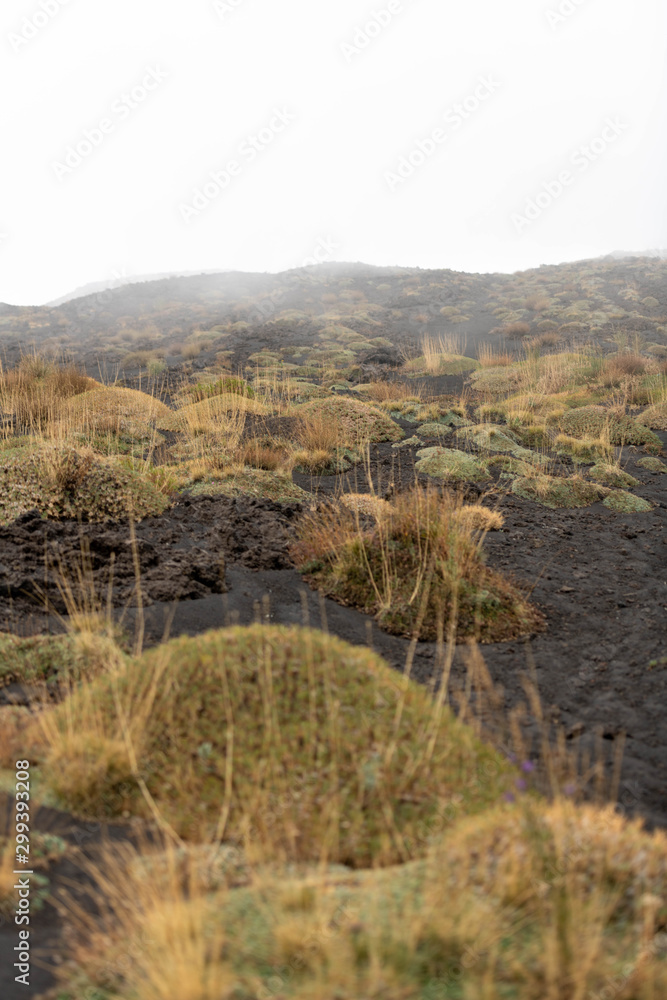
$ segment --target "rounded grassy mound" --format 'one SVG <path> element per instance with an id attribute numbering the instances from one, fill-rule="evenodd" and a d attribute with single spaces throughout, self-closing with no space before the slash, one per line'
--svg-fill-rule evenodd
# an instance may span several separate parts
<path id="1" fill-rule="evenodd" d="M 444 841 L 442 851 L 450 863 L 454 883 L 492 895 L 504 902 L 530 895 L 530 888 L 564 875 L 576 882 L 583 896 L 604 885 L 615 904 L 611 909 L 617 920 L 641 910 L 641 898 L 644 893 L 655 893 L 660 897 L 662 917 L 667 917 L 667 902 L 664 898 L 664 887 L 667 876 L 667 836 L 661 830 L 651 835 L 644 830 L 641 820 L 628 821 L 611 806 L 601 808 L 560 799 L 550 804 L 524 802 L 520 808 L 499 806 L 470 822 L 467 818 Z"/>
<path id="2" fill-rule="evenodd" d="M 654 430 L 658 430 L 667 431 L 667 401 L 662 402 L 655 404 L 647 408 L 641 415 L 640 420 L 643 425 Z"/>
<path id="3" fill-rule="evenodd" d="M 75 396 L 63 402 L 60 415 L 73 429 L 94 430 L 101 428 L 111 428 L 120 432 L 143 435 L 147 426 L 152 425 L 161 430 L 176 430 L 175 414 L 168 406 L 155 397 L 137 390 L 112 386 L 98 388 Z"/>
<path id="4" fill-rule="evenodd" d="M 45 780 L 62 803 L 74 811 L 97 816 L 150 812 L 135 780 L 140 776 L 155 806 L 178 833 L 196 839 L 216 831 L 229 839 L 260 845 L 266 855 L 318 860 L 324 857 L 356 866 L 389 864 L 426 851 L 428 827 L 453 799 L 463 811 L 476 812 L 498 799 L 509 781 L 509 766 L 445 708 L 436 706 L 424 688 L 401 677 L 366 647 L 355 647 L 315 630 L 257 625 L 224 629 L 193 638 L 181 637 L 151 651 L 118 673 L 98 679 L 80 690 L 55 712 L 55 730 L 44 766 Z M 134 745 L 138 771 L 134 774 L 121 734 L 120 718 Z"/>
<path id="5" fill-rule="evenodd" d="M 130 516 L 137 520 L 162 513 L 169 505 L 169 500 L 152 482 L 140 473 L 116 464 L 104 463 L 88 449 L 77 450 L 66 446 L 47 446 L 32 452 L 5 453 L 0 459 L 0 523 L 8 524 L 29 510 L 37 509 L 43 516 L 54 520 L 75 519 L 91 522 L 123 520 Z"/>
<path id="6" fill-rule="evenodd" d="M 220 420 L 225 420 L 228 414 L 245 413 L 259 414 L 264 415 L 269 413 L 269 408 L 257 399 L 235 393 L 222 393 L 222 394 L 180 407 L 177 411 L 169 411 L 174 430 L 187 430 L 202 423 L 214 422 Z"/>
<path id="7" fill-rule="evenodd" d="M 639 480 L 624 471 L 615 465 L 610 465 L 603 462 L 598 462 L 592 468 L 588 470 L 588 476 L 594 481 L 604 486 L 622 489 L 630 489 L 640 485 Z"/>
<path id="8" fill-rule="evenodd" d="M 603 505 L 614 512 L 621 513 L 645 513 L 653 510 L 653 505 L 646 499 L 628 493 L 622 490 L 613 490 L 607 495 L 603 501 Z"/>
<path id="9" fill-rule="evenodd" d="M 633 445 L 644 447 L 648 450 L 659 452 L 663 446 L 659 437 L 648 428 L 626 414 L 620 414 L 601 406 L 585 406 L 568 411 L 559 418 L 558 423 L 563 432 L 574 437 L 598 436 L 608 431 L 610 443 L 618 446 Z"/>
<path id="10" fill-rule="evenodd" d="M 659 474 L 667 472 L 667 465 L 657 458 L 649 455 L 638 460 L 637 465 L 654 474 Z"/>
<path id="11" fill-rule="evenodd" d="M 556 477 L 544 474 L 530 477 L 519 477 L 512 483 L 512 492 L 524 499 L 531 500 L 552 509 L 563 508 L 576 508 L 589 506 L 598 501 L 604 493 L 603 489 L 596 484 L 588 482 L 577 476 L 567 477 Z"/>
<path id="12" fill-rule="evenodd" d="M 70 681 L 77 681 L 101 672 L 108 664 L 121 655 L 112 639 L 90 633 L 55 636 L 43 636 L 23 637 L 11 634 L 0 635 L 0 688 L 16 682 L 23 684 L 58 684 Z"/>
<path id="13" fill-rule="evenodd" d="M 310 402 L 294 407 L 294 414 L 306 418 L 312 414 L 330 421 L 340 427 L 344 443 L 350 445 L 357 445 L 365 442 L 400 441 L 404 436 L 402 429 L 385 413 L 379 408 L 354 399 L 346 398 L 331 398 Z"/>
<path id="14" fill-rule="evenodd" d="M 424 438 L 442 438 L 446 437 L 452 433 L 452 427 L 440 422 L 433 421 L 420 425 L 416 430 L 416 435 L 420 435 Z"/>
<path id="15" fill-rule="evenodd" d="M 471 454 L 457 449 L 451 449 L 440 447 L 423 448 L 417 452 L 416 469 L 423 474 L 442 480 L 479 482 L 490 478 L 486 467 Z"/>
<path id="16" fill-rule="evenodd" d="M 473 445 L 481 451 L 511 454 L 515 457 L 531 464 L 540 465 L 546 464 L 546 459 L 537 452 L 523 446 L 520 436 L 506 426 L 493 424 L 479 424 L 466 426 L 456 431 L 456 440 L 460 443 Z"/>
<path id="17" fill-rule="evenodd" d="M 521 381 L 521 369 L 515 365 L 510 366 L 490 367 L 477 370 L 472 372 L 470 379 L 473 388 L 480 393 L 491 396 L 503 396 L 517 391 Z"/>

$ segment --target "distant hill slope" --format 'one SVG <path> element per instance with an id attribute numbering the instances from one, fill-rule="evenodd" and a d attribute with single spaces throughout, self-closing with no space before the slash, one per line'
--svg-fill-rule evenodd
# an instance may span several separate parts
<path id="1" fill-rule="evenodd" d="M 148 282 L 176 277 L 182 277 L 203 274 L 214 274 L 223 272 L 209 270 L 205 271 L 168 272 L 145 275 L 132 275 L 128 276 L 122 275 L 111 279 L 95 282 L 91 282 L 77 288 L 71 292 L 45 304 L 47 308 L 59 306 L 73 300 L 109 290 L 116 289 L 129 284 Z"/>
<path id="2" fill-rule="evenodd" d="M 511 329 L 513 324 L 530 337 L 557 333 L 570 340 L 580 334 L 590 339 L 640 335 L 648 343 L 667 344 L 667 261 L 654 257 L 632 257 L 619 260 L 610 258 L 551 265 L 513 274 L 473 274 L 449 270 L 370 266 L 359 263 L 325 263 L 274 274 L 234 271 L 151 277 L 102 289 L 51 306 L 27 307 L 0 305 L 0 359 L 11 365 L 23 351 L 34 349 L 69 355 L 96 370 L 100 360 L 121 370 L 132 369 L 128 354 L 139 364 L 148 364 L 136 353 L 150 351 L 153 362 L 165 358 L 169 366 L 188 358 L 197 369 L 213 362 L 243 365 L 247 356 L 272 344 L 271 350 L 353 341 L 357 358 L 363 353 L 362 345 L 382 339 L 395 346 L 417 345 L 424 335 L 449 334 L 454 352 L 474 355 L 478 343 L 494 331 Z"/>

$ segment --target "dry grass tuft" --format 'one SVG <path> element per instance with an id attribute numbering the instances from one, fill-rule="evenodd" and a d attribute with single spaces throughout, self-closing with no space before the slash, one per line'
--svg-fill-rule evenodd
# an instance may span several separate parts
<path id="1" fill-rule="evenodd" d="M 531 331 L 531 327 L 529 323 L 518 321 L 516 322 L 507 324 L 501 327 L 498 332 L 502 335 L 511 339 L 521 339 L 529 335 Z"/>
<path id="2" fill-rule="evenodd" d="M 62 401 L 86 392 L 98 386 L 97 382 L 84 374 L 73 365 L 60 366 L 37 355 L 24 356 L 15 368 L 4 371 L 0 363 L 0 408 L 6 413 L 14 416 L 18 428 L 40 431 L 56 418 Z"/>
<path id="3" fill-rule="evenodd" d="M 385 500 L 371 494 L 364 494 L 348 493 L 341 495 L 340 502 L 349 510 L 374 517 L 376 520 L 388 514 L 391 509 L 391 505 Z"/>
<path id="4" fill-rule="evenodd" d="M 453 494 L 442 495 L 436 488 L 416 488 L 398 496 L 371 530 L 364 528 L 350 510 L 330 504 L 300 521 L 300 537 L 294 548 L 295 561 L 324 592 L 335 599 L 375 615 L 384 628 L 391 633 L 433 639 L 447 631 L 449 621 L 455 616 L 458 639 L 475 636 L 484 641 L 495 641 L 501 635 L 509 637 L 539 626 L 540 617 L 513 587 L 484 565 L 481 552 L 485 526 L 479 526 L 485 515 L 460 513 L 464 504 Z"/>
<path id="5" fill-rule="evenodd" d="M 503 367 L 512 364 L 515 359 L 511 353 L 502 351 L 496 350 L 490 345 L 486 344 L 482 344 L 478 349 L 477 356 L 482 368 Z"/>
<path id="6" fill-rule="evenodd" d="M 505 522 L 504 516 L 498 511 L 494 511 L 480 504 L 463 505 L 457 515 L 461 523 L 471 530 L 476 531 L 484 532 L 502 529 Z"/>
<path id="7" fill-rule="evenodd" d="M 420 392 L 415 390 L 414 386 L 400 382 L 378 381 L 367 384 L 364 388 L 364 394 L 375 402 L 379 403 L 392 402 L 414 401 L 418 402 L 421 398 Z"/>

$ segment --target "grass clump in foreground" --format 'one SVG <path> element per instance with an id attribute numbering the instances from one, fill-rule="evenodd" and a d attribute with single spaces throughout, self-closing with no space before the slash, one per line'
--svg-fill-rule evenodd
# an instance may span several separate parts
<path id="1" fill-rule="evenodd" d="M 497 519 L 474 515 L 454 497 L 440 495 L 436 489 L 416 489 L 401 495 L 368 529 L 351 512 L 329 506 L 301 520 L 300 539 L 293 549 L 294 560 L 311 582 L 333 599 L 376 616 L 381 626 L 391 633 L 433 639 L 446 632 L 451 618 L 456 617 L 456 635 L 459 640 L 475 636 L 483 642 L 500 641 L 534 631 L 541 623 L 541 616 L 514 586 L 484 565 L 482 550 L 484 530 L 499 523 Z"/>
<path id="2" fill-rule="evenodd" d="M 314 630 L 255 625 L 248 628 L 235 627 L 171 641 L 83 687 L 43 721 L 48 745 L 43 766 L 44 781 L 64 807 L 96 817 L 131 813 L 149 816 L 157 809 L 174 832 L 192 839 L 222 838 L 260 849 L 265 858 L 342 862 L 354 867 L 391 864 L 425 852 L 430 831 L 442 828 L 449 803 L 473 814 L 498 799 L 511 779 L 511 768 L 424 688 L 396 674 L 376 654 Z"/>
<path id="3" fill-rule="evenodd" d="M 520 804 L 499 806 L 471 819 L 463 819 L 433 845 L 424 859 L 376 871 L 328 869 L 256 870 L 250 884 L 207 890 L 205 878 L 195 876 L 199 860 L 193 856 L 186 879 L 175 851 L 165 853 L 162 865 L 140 865 L 130 851 L 106 858 L 107 919 L 75 962 L 61 967 L 62 1000 L 92 995 L 104 1000 L 215 1000 L 277 996 L 290 1000 L 367 1000 L 372 997 L 387 1000 L 477 1000 L 585 1000 L 612 996 L 624 1000 L 656 1000 L 667 992 L 664 880 L 667 874 L 667 839 L 662 831 L 650 835 L 609 808 L 575 805 L 561 798 L 551 805 L 523 800 Z"/>

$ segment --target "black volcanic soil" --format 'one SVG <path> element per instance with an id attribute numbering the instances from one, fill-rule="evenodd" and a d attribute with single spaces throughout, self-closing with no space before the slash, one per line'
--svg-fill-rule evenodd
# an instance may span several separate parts
<path id="1" fill-rule="evenodd" d="M 134 551 L 138 553 L 141 570 L 142 603 L 189 601 L 225 591 L 225 564 L 230 561 L 255 570 L 282 569 L 289 567 L 288 549 L 293 533 L 290 526 L 302 507 L 298 504 L 280 504 L 251 497 L 202 496 L 182 498 L 163 516 L 148 518 L 136 525 L 136 547 L 132 543 L 128 525 L 81 524 L 72 521 L 48 522 L 41 519 L 37 511 L 31 511 L 0 530 L 0 598 L 4 598 L 0 612 L 0 627 L 6 629 L 47 602 L 52 610 L 66 614 L 62 580 L 68 580 L 75 587 L 81 569 L 97 594 L 108 594 L 110 581 L 113 607 L 136 603 L 136 577 Z"/>

